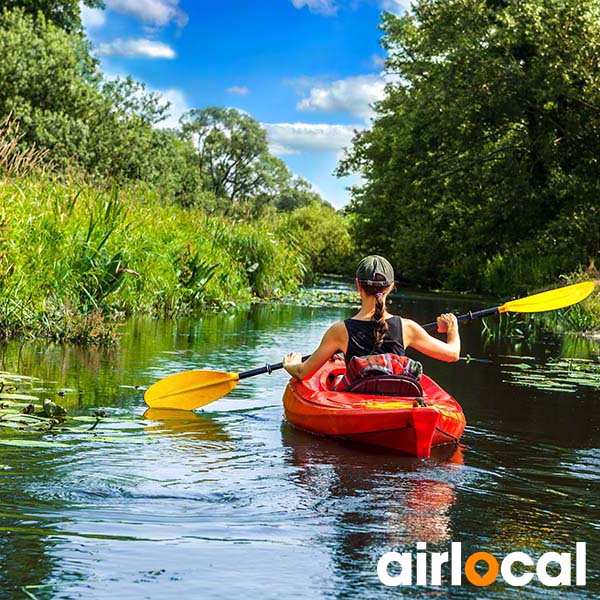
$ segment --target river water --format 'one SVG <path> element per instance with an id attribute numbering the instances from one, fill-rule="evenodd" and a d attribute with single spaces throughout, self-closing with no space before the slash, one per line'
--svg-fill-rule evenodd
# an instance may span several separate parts
<path id="1" fill-rule="evenodd" d="M 460 401 L 469 422 L 460 447 L 425 460 L 402 457 L 319 438 L 295 430 L 283 422 L 281 400 L 287 377 L 282 371 L 240 382 L 236 390 L 198 414 L 144 416 L 143 388 L 167 374 L 196 368 L 238 371 L 280 360 L 287 350 L 311 351 L 330 322 L 353 314 L 350 308 L 255 306 L 246 312 L 175 321 L 132 320 L 123 327 L 120 347 L 107 351 L 34 343 L 11 342 L 0 347 L 0 369 L 37 377 L 31 389 L 43 399 L 66 389 L 62 402 L 72 415 L 88 415 L 101 406 L 108 416 L 91 431 L 87 421 L 60 434 L 29 437 L 58 443 L 44 448 L 0 445 L 0 597 L 49 599 L 106 598 L 243 598 L 370 599 L 410 597 L 461 598 L 597 598 L 600 594 L 599 550 L 600 392 L 594 385 L 547 383 L 533 386 L 519 374 L 567 359 L 568 365 L 597 364 L 600 347 L 580 339 L 550 339 L 535 344 L 489 341 L 481 337 L 481 322 L 462 327 L 463 355 L 489 360 L 446 364 L 424 359 L 425 370 Z M 545 588 L 536 578 L 524 588 L 509 588 L 501 578 L 489 587 L 451 586 L 445 572 L 442 586 L 387 588 L 377 579 L 377 561 L 386 551 L 415 552 L 416 542 L 426 542 L 428 551 L 448 551 L 452 542 L 462 542 L 463 557 L 482 549 L 500 558 L 513 551 L 525 551 L 535 560 L 546 551 L 574 553 L 576 541 L 587 542 L 587 586 Z M 423 323 L 442 311 L 480 308 L 480 303 L 450 297 L 404 296 L 396 299 L 394 309 Z M 0 435 L 0 442 L 24 437 L 14 432 Z"/>

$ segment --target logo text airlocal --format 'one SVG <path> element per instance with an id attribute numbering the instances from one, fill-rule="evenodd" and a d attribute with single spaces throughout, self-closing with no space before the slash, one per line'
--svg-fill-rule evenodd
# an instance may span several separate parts
<path id="1" fill-rule="evenodd" d="M 541 555 L 536 562 L 525 552 L 511 552 L 500 561 L 490 553 L 481 551 L 470 554 L 464 563 L 464 575 L 467 581 L 476 586 L 487 586 L 495 582 L 500 572 L 504 581 L 511 586 L 521 587 L 530 583 L 535 575 L 542 584 L 549 587 L 566 586 L 572 585 L 572 557 L 570 553 L 547 552 Z M 413 553 L 386 552 L 378 561 L 377 572 L 380 581 L 387 586 L 431 585 L 436 586 L 442 585 L 441 566 L 449 563 L 451 576 L 450 583 L 454 586 L 463 585 L 463 569 L 461 542 L 452 542 L 450 552 L 418 552 L 426 550 L 426 543 L 418 541 L 415 565 L 416 578 L 413 578 Z M 586 543 L 577 541 L 574 561 L 575 585 L 586 586 Z M 519 574 L 512 573 L 515 565 L 527 568 L 536 567 Z M 551 563 L 558 565 L 558 574 L 548 574 L 548 568 Z M 486 565 L 487 571 L 480 575 L 475 568 L 478 563 Z M 395 574 L 389 573 L 390 566 Z"/>

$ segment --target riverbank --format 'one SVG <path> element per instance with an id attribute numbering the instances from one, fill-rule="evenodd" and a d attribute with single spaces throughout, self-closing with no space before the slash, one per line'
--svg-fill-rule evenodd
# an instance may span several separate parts
<path id="1" fill-rule="evenodd" d="M 311 291 L 300 288 L 311 260 L 302 254 L 294 233 L 285 220 L 257 220 L 246 222 L 208 215 L 199 209 L 186 209 L 167 202 L 155 191 L 142 186 L 100 190 L 80 181 L 62 181 L 37 173 L 28 177 L 6 178 L 0 181 L 0 338 L 22 336 L 95 344 L 112 343 L 118 337 L 118 328 L 125 318 L 134 315 L 173 317 L 205 311 L 227 311 L 257 300 L 294 302 L 300 304 L 331 303 L 346 304 L 355 300 L 352 294 Z M 600 295 L 596 291 L 589 299 L 574 307 L 534 317 L 537 323 L 554 332 L 576 332 L 600 338 Z"/>
<path id="2" fill-rule="evenodd" d="M 198 310 L 227 308 L 259 298 L 270 298 L 292 292 L 301 284 L 305 269 L 303 258 L 293 246 L 271 231 L 265 222 L 241 222 L 207 215 L 200 210 L 186 209 L 168 203 L 155 191 L 142 187 L 99 190 L 85 183 L 73 181 L 61 182 L 47 176 L 38 174 L 23 178 L 7 178 L 0 181 L 0 337 L 24 336 L 66 341 L 101 343 L 114 340 L 119 322 L 129 315 L 175 316 Z"/>

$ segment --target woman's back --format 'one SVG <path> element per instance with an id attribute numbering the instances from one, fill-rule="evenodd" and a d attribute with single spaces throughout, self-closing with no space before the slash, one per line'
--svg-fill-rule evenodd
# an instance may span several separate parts
<path id="1" fill-rule="evenodd" d="M 345 354 L 345 360 L 347 364 L 354 356 L 366 356 L 372 354 L 392 353 L 401 356 L 405 356 L 405 350 L 403 338 L 402 323 L 401 317 L 395 316 L 391 316 L 385 320 L 387 325 L 387 329 L 380 345 L 376 347 L 377 322 L 370 320 L 363 320 L 352 318 L 347 319 L 344 321 L 348 334 L 348 342 Z"/>
<path id="2" fill-rule="evenodd" d="M 405 347 L 411 347 L 437 359 L 452 361 L 458 360 L 460 349 L 460 341 L 456 317 L 450 313 L 438 316 L 438 332 L 447 334 L 447 341 L 443 342 L 431 336 L 420 326 L 409 319 L 402 320 L 389 314 L 386 309 L 386 298 L 394 286 L 394 271 L 389 261 L 379 255 L 373 255 L 364 258 L 359 264 L 356 273 L 357 288 L 361 299 L 361 308 L 354 318 L 336 322 L 326 331 L 319 346 L 304 363 L 299 352 L 290 353 L 284 358 L 283 366 L 292 376 L 301 379 L 311 376 L 328 361 L 333 354 L 345 350 L 347 365 L 353 357 L 390 354 L 405 356 Z"/>

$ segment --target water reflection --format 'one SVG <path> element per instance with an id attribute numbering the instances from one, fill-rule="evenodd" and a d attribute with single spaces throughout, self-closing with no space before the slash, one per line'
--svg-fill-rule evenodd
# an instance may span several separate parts
<path id="1" fill-rule="evenodd" d="M 424 360 L 426 370 L 461 402 L 469 423 L 461 446 L 451 455 L 437 453 L 429 460 L 412 459 L 309 435 L 282 424 L 281 398 L 287 378 L 283 372 L 244 381 L 229 395 L 198 414 L 144 412 L 143 387 L 171 373 L 194 368 L 238 371 L 278 360 L 288 350 L 311 351 L 330 322 L 350 315 L 353 309 L 255 306 L 248 311 L 173 322 L 136 319 L 123 326 L 121 346 L 108 350 L 90 350 L 43 343 L 1 343 L 0 369 L 40 377 L 40 394 L 52 395 L 65 388 L 69 413 L 87 415 L 96 406 L 107 407 L 106 437 L 68 432 L 55 434 L 69 447 L 57 449 L 0 448 L 0 598 L 20 597 L 19 585 L 46 585 L 32 590 L 40 600 L 82 598 L 238 598 L 354 598 L 378 600 L 392 596 L 376 579 L 376 559 L 389 550 L 412 551 L 416 541 L 425 541 L 435 551 L 446 551 L 451 541 L 463 541 L 465 552 L 484 549 L 499 556 L 508 551 L 571 551 L 573 541 L 588 541 L 588 556 L 598 555 L 598 468 L 600 464 L 600 407 L 593 387 L 568 394 L 511 386 L 501 365 L 530 355 L 536 364 L 565 355 L 597 356 L 597 347 L 559 337 L 517 347 L 505 341 L 483 345 L 477 322 L 463 328 L 463 352 L 492 361 L 448 364 Z M 464 311 L 478 306 L 459 298 L 398 296 L 403 314 L 423 322 L 444 310 Z M 394 596 L 482 597 L 476 589 L 418 589 L 397 591 Z M 594 597 L 600 581 L 597 563 L 588 565 L 588 589 L 561 590 L 561 597 Z M 515 592 L 499 584 L 486 597 L 511 598 Z M 524 598 L 547 597 L 546 591 L 536 586 L 519 593 Z"/>
<path id="2" fill-rule="evenodd" d="M 217 419 L 207 415 L 184 411 L 149 408 L 144 412 L 144 418 L 152 423 L 145 427 L 146 431 L 154 434 L 183 436 L 209 443 L 217 443 L 221 445 L 232 441 L 225 425 Z"/>
<path id="3" fill-rule="evenodd" d="M 418 541 L 439 542 L 451 539 L 452 533 L 450 525 L 449 510 L 456 499 L 455 487 L 451 480 L 431 478 L 431 473 L 449 475 L 463 463 L 463 447 L 437 448 L 432 459 L 426 460 L 395 456 L 377 449 L 358 446 L 351 443 L 319 438 L 298 430 L 286 423 L 282 427 L 282 443 L 291 450 L 288 458 L 296 468 L 294 482 L 306 492 L 321 498 L 346 497 L 350 496 L 361 497 L 371 508 L 367 510 L 358 510 L 351 516 L 352 524 L 367 528 L 371 525 L 384 526 L 389 536 L 388 544 L 393 547 Z M 347 530 L 347 522 L 341 522 L 340 532 Z"/>

